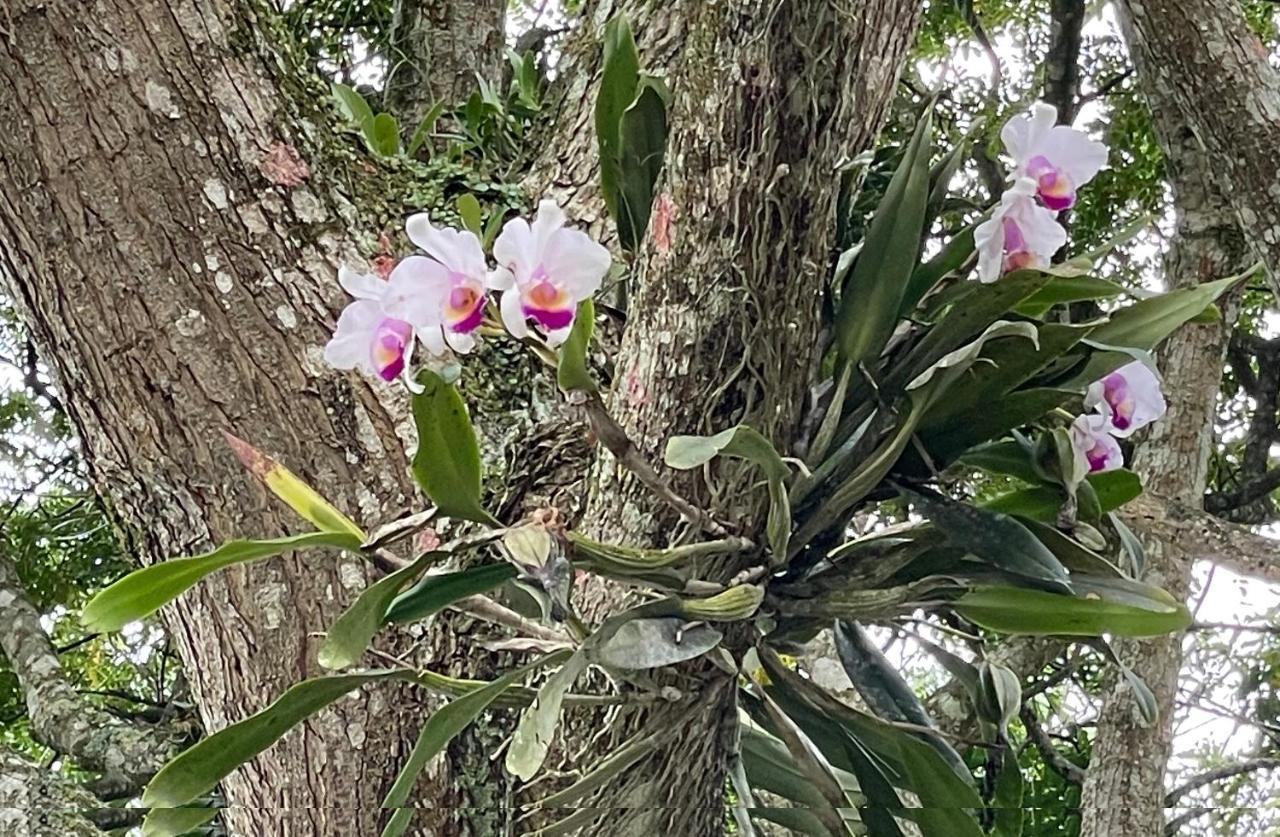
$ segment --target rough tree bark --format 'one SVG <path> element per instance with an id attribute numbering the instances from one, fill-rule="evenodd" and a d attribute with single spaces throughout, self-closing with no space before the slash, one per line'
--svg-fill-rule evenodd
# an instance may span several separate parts
<path id="1" fill-rule="evenodd" d="M 914 31 L 920 5 L 912 0 L 875 0 L 855 6 L 831 0 L 731 3 L 686 1 L 667 5 L 682 25 L 683 47 L 672 78 L 671 137 L 658 200 L 676 220 L 649 237 L 637 262 L 623 342 L 617 358 L 611 408 L 642 454 L 658 463 L 664 440 L 674 433 L 708 433 L 742 422 L 753 425 L 786 453 L 795 439 L 817 350 L 820 292 L 830 264 L 837 163 L 873 144 Z M 667 740 L 641 770 L 632 771 L 593 804 L 602 809 L 600 818 L 579 834 L 714 836 L 724 828 L 723 790 L 727 737 L 734 723 L 734 680 L 709 668 L 697 684 L 683 683 L 689 699 L 673 707 L 630 713 L 617 724 L 620 737 L 641 728 L 662 731 Z M 626 471 L 607 458 L 600 463 L 585 519 L 597 537 L 616 542 L 665 544 L 695 536 Z M 718 467 L 709 485 L 694 477 L 679 480 L 682 489 L 749 534 L 759 535 L 760 509 L 751 506 L 751 478 L 742 468 Z M 614 591 L 600 592 L 597 610 L 617 606 Z"/>
<path id="2" fill-rule="evenodd" d="M 1164 772 L 1171 752 L 1174 708 L 1181 658 L 1181 634 L 1140 641 L 1116 642 L 1117 653 L 1154 691 L 1161 717 L 1149 727 L 1140 722 L 1127 683 L 1117 677 L 1104 699 L 1083 793 L 1082 834 L 1091 837 L 1163 833 Z M 1185 82 L 1178 66 L 1153 63 L 1141 29 L 1120 9 L 1120 16 L 1165 156 L 1177 217 L 1177 232 L 1165 262 L 1166 283 L 1172 287 L 1192 286 L 1240 271 L 1249 257 L 1248 245 L 1232 204 L 1213 177 L 1222 159 L 1206 151 L 1186 122 L 1172 91 Z M 1233 315 L 1229 309 L 1221 324 L 1185 326 L 1168 339 L 1159 354 L 1169 412 L 1137 447 L 1134 465 L 1152 494 L 1189 507 L 1202 507 L 1212 441 L 1217 399 Z M 1183 601 L 1188 597 L 1194 556 L 1186 540 L 1159 537 L 1162 533 L 1146 527 L 1147 579 Z"/>
<path id="3" fill-rule="evenodd" d="M 394 10 L 387 61 L 388 65 L 385 99 L 386 108 L 400 115 L 403 124 L 416 126 L 435 102 L 461 103 L 478 88 L 477 76 L 495 84 L 500 81 L 503 57 L 507 0 L 397 0 Z"/>
<path id="4" fill-rule="evenodd" d="M 275 34 L 265 6 L 208 0 L 95 3 L 89 15 L 81 3 L 12 1 L 3 5 L 6 33 L 0 46 L 0 116 L 8 127 L 0 139 L 0 274 L 54 372 L 95 482 L 126 528 L 130 547 L 146 562 L 199 552 L 232 537 L 302 531 L 304 524 L 266 494 L 225 449 L 220 431 L 226 428 L 277 455 L 343 508 L 371 523 L 405 506 L 409 485 L 396 419 L 369 384 L 324 369 L 319 354 L 342 298 L 333 278 L 339 260 L 373 254 L 375 230 L 361 229 L 359 188 L 387 189 L 369 165 L 343 157 L 343 143 L 313 129 L 326 115 L 302 110 L 324 107 L 324 89 L 302 86 L 287 50 L 260 40 Z M 261 707 L 305 676 L 316 674 L 315 639 L 366 582 L 368 569 L 353 558 L 309 553 L 219 574 L 174 605 L 167 620 L 207 729 L 217 729 Z M 229 825 L 236 835 L 375 833 L 381 795 L 406 754 L 422 705 L 414 691 L 361 692 L 311 721 L 225 782 Z"/>
<path id="5" fill-rule="evenodd" d="M 1220 193 L 1229 196 L 1252 251 L 1265 262 L 1273 289 L 1280 289 L 1280 204 L 1273 185 L 1280 181 L 1280 73 L 1269 63 L 1267 50 L 1249 27 L 1239 3 L 1216 0 L 1121 0 L 1117 5 L 1131 23 L 1131 49 L 1137 62 L 1157 69 L 1157 92 L 1167 107 L 1176 108 L 1197 143 L 1213 161 L 1209 171 Z"/>

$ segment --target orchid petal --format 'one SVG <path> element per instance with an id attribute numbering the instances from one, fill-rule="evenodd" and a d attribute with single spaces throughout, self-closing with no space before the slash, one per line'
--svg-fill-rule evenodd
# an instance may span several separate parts
<path id="1" fill-rule="evenodd" d="M 381 299 L 386 290 L 386 282 L 375 275 L 364 274 L 351 269 L 344 265 L 339 267 L 338 275 L 340 284 L 352 297 L 365 300 L 374 300 Z"/>
<path id="2" fill-rule="evenodd" d="M 1141 361 L 1134 361 L 1114 371 L 1090 386 L 1087 392 L 1084 405 L 1086 409 L 1094 409 L 1104 421 L 1108 432 L 1119 438 L 1126 438 L 1143 427 L 1163 417 L 1168 409 L 1157 374 Z"/>
<path id="3" fill-rule="evenodd" d="M 1104 417 L 1093 414 L 1083 414 L 1075 419 L 1070 429 L 1071 439 L 1078 463 L 1083 471 L 1090 473 L 1104 472 L 1123 466 L 1123 453 L 1117 441 L 1107 430 L 1107 422 Z"/>
<path id="4" fill-rule="evenodd" d="M 422 256 L 411 256 L 402 260 L 392 272 L 387 284 L 387 293 L 383 300 L 383 305 L 387 314 L 422 328 L 438 325 L 443 322 L 443 309 L 453 288 L 451 273 L 447 267 L 434 259 Z"/>
<path id="5" fill-rule="evenodd" d="M 485 258 L 480 240 L 472 232 L 431 225 L 427 213 L 418 213 L 406 220 L 406 234 L 412 242 L 451 271 L 469 276 L 482 277 L 486 270 Z"/>
<path id="6" fill-rule="evenodd" d="M 514 290 L 503 293 L 500 302 L 500 313 L 504 324 L 510 334 L 517 339 L 524 339 L 529 333 L 519 294 Z"/>
<path id="7" fill-rule="evenodd" d="M 1022 114 L 1009 120 L 1001 130 L 1001 139 L 1008 152 L 1019 164 L 1023 164 L 1035 155 L 1037 149 L 1056 124 L 1057 118 L 1057 109 L 1053 105 L 1043 102 L 1036 102 L 1029 114 Z"/>
<path id="8" fill-rule="evenodd" d="M 1067 126 L 1056 126 L 1048 135 L 1037 149 L 1037 153 L 1044 156 L 1057 168 L 1066 174 L 1075 188 L 1079 188 L 1091 180 L 1107 162 L 1108 150 L 1104 144 L 1091 139 L 1083 132 Z"/>

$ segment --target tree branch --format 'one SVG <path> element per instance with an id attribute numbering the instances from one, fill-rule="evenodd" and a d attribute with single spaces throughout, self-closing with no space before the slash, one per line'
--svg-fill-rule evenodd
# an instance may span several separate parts
<path id="1" fill-rule="evenodd" d="M 1170 821 L 1165 826 L 1164 833 L 1165 837 L 1174 837 L 1182 827 L 1193 820 L 1198 818 L 1215 810 L 1214 808 L 1206 807 L 1196 807 L 1187 811 Z"/>
<path id="2" fill-rule="evenodd" d="M 1054 745 L 1052 740 L 1044 730 L 1031 707 L 1025 703 L 1020 707 L 1019 716 L 1027 732 L 1028 739 L 1035 745 L 1045 763 L 1066 781 L 1077 786 L 1082 785 L 1085 779 L 1086 771 L 1066 758 Z"/>
<path id="3" fill-rule="evenodd" d="M 33 737 L 53 750 L 76 761 L 83 768 L 122 778 L 141 788 L 175 752 L 177 743 L 190 732 L 175 725 L 143 726 L 123 722 L 84 699 L 67 679 L 55 648 L 40 623 L 40 615 L 27 598 L 11 558 L 0 551 L 0 646 L 22 685 Z"/>
<path id="4" fill-rule="evenodd" d="M 1210 561 L 1239 574 L 1280 584 L 1280 541 L 1254 533 L 1246 527 L 1223 520 L 1207 512 L 1178 503 L 1151 492 L 1146 492 L 1120 509 L 1121 516 L 1132 527 L 1162 541 L 1176 544 L 1193 559 Z"/>
<path id="5" fill-rule="evenodd" d="M 1166 794 L 1164 802 L 1166 807 L 1174 807 L 1180 798 L 1197 789 L 1213 783 L 1244 774 L 1260 770 L 1280 769 L 1280 758 L 1270 757 L 1261 757 L 1246 761 L 1213 769 L 1194 777 Z"/>
<path id="6" fill-rule="evenodd" d="M 1076 113 L 1080 84 L 1079 56 L 1082 42 L 1082 28 L 1086 11 L 1084 0 L 1051 0 L 1051 14 L 1050 47 L 1045 59 L 1045 77 L 1044 100 L 1057 108 L 1059 124 L 1072 124 Z"/>

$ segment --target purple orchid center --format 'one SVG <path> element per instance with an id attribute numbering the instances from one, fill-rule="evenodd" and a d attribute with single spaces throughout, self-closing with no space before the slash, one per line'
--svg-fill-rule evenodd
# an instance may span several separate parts
<path id="1" fill-rule="evenodd" d="M 1038 189 L 1037 193 L 1045 207 L 1055 211 L 1060 211 L 1071 208 L 1076 200 L 1076 191 L 1071 180 L 1062 169 L 1056 166 L 1046 156 L 1038 155 L 1028 160 L 1027 175 L 1037 182 Z"/>
<path id="2" fill-rule="evenodd" d="M 1136 406 L 1128 380 L 1124 376 L 1117 373 L 1113 373 L 1104 379 L 1103 392 L 1104 398 L 1112 410 L 1112 423 L 1119 431 L 1127 430 L 1131 425 Z"/>
<path id="3" fill-rule="evenodd" d="M 465 277 L 455 274 L 455 286 L 451 291 L 447 301 L 446 318 L 452 331 L 460 333 L 468 333 L 479 327 L 483 320 L 486 297 L 482 291 L 475 288 Z"/>
<path id="4" fill-rule="evenodd" d="M 410 324 L 401 320 L 388 317 L 379 322 L 375 330 L 371 348 L 372 362 L 380 377 L 387 381 L 395 380 L 404 371 L 406 350 L 413 338 L 413 330 Z"/>

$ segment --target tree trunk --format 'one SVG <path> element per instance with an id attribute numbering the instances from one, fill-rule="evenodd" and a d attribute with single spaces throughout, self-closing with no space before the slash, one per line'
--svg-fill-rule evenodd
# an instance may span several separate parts
<path id="1" fill-rule="evenodd" d="M 6 2 L 0 56 L 0 115 L 7 127 L 0 139 L 0 274 L 53 371 L 97 488 L 108 498 L 131 547 L 145 563 L 202 551 L 234 537 L 279 535 L 310 528 L 257 485 L 221 440 L 225 428 L 276 456 L 354 517 L 373 524 L 405 508 L 410 497 L 401 420 L 386 407 L 404 398 L 324 367 L 320 354 L 343 296 L 334 279 L 338 262 L 372 256 L 378 229 L 362 220 L 403 217 L 387 175 L 326 130 L 326 94 L 292 60 L 266 5 L 200 0 L 95 3 L 90 14 L 81 2 Z M 300 679 L 320 673 L 314 657 L 317 638 L 368 581 L 368 567 L 353 557 L 308 553 L 223 572 L 203 583 L 169 609 L 167 621 L 206 728 L 212 731 L 263 707 Z M 424 706 L 417 691 L 385 688 L 352 696 L 311 720 L 225 782 L 230 830 L 239 835 L 376 834 L 380 798 L 407 754 Z"/>
<path id="2" fill-rule="evenodd" d="M 1137 63 L 1156 70 L 1148 88 L 1168 108 L 1174 108 L 1213 164 L 1206 169 L 1220 193 L 1229 196 L 1252 253 L 1265 262 L 1273 289 L 1280 291 L 1280 202 L 1274 194 L 1274 184 L 1280 181 L 1280 72 L 1270 65 L 1267 50 L 1249 27 L 1239 3 L 1216 0 L 1121 0 L 1116 6 L 1129 20 L 1131 50 Z"/>
<path id="3" fill-rule="evenodd" d="M 495 85 L 500 82 L 505 43 L 504 39 L 507 0 L 396 0 L 387 61 L 386 108 L 398 115 L 411 131 L 436 102 L 461 105 L 470 94 L 478 90 L 477 76 Z"/>
<path id="4" fill-rule="evenodd" d="M 687 0 L 669 4 L 666 12 L 682 22 L 683 47 L 672 78 L 671 135 L 658 201 L 674 219 L 663 235 L 650 235 L 633 273 L 626 331 L 618 354 L 610 408 L 644 457 L 659 463 L 666 438 L 677 433 L 711 433 L 741 422 L 757 428 L 785 454 L 795 440 L 819 349 L 819 298 L 830 267 L 838 163 L 871 146 L 886 114 L 900 68 L 911 43 L 920 5 L 912 0 L 875 0 L 855 6 L 829 0 L 731 3 Z M 709 666 L 699 670 L 696 687 L 684 682 L 685 701 L 620 718 L 614 735 L 621 737 L 640 729 L 663 731 L 666 740 L 642 770 L 631 771 L 593 803 L 602 813 L 581 835 L 718 835 L 724 827 L 723 793 L 727 748 L 736 720 L 734 679 Z M 698 537 L 612 459 L 601 461 L 585 519 L 595 535 L 612 542 L 662 545 Z M 763 543 L 761 507 L 749 470 L 733 465 L 716 467 L 709 484 L 688 475 L 673 482 L 731 524 Z M 617 607 L 617 591 L 595 589 L 583 594 L 584 606 L 597 612 Z"/>
<path id="5" fill-rule="evenodd" d="M 1082 833 L 1088 837 L 1163 834 L 1164 773 L 1172 748 L 1174 706 L 1181 660 L 1182 635 L 1169 635 L 1149 640 L 1116 642 L 1117 653 L 1154 691 L 1161 715 L 1155 724 L 1144 726 L 1138 718 L 1129 687 L 1118 677 L 1106 693 L 1084 788 Z M 1165 155 L 1177 216 L 1177 233 L 1165 261 L 1166 282 L 1173 287 L 1188 287 L 1240 271 L 1248 257 L 1248 246 L 1231 203 L 1213 177 L 1222 160 L 1201 147 L 1194 132 L 1187 128 L 1171 91 L 1184 82 L 1181 67 L 1153 63 L 1143 30 L 1120 9 L 1121 18 Z M 1222 324 L 1185 326 L 1169 338 L 1159 353 L 1169 411 L 1137 448 L 1134 465 L 1149 492 L 1193 508 L 1202 507 L 1222 370 L 1234 312 L 1229 311 Z M 1144 539 L 1147 555 L 1146 580 L 1185 600 L 1188 596 L 1194 559 L 1184 541 L 1149 536 Z"/>

